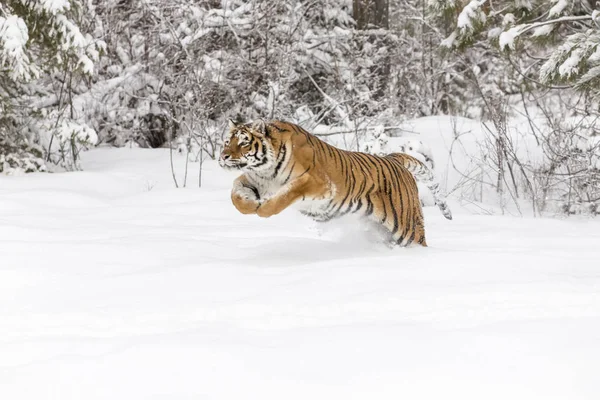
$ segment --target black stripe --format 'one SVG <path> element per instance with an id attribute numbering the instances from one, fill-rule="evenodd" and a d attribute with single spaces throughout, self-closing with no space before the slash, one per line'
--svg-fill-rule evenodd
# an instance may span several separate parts
<path id="1" fill-rule="evenodd" d="M 367 191 L 365 195 L 365 199 L 367 203 L 367 208 L 365 214 L 366 216 L 370 216 L 373 212 L 374 208 L 371 198 L 370 199 L 371 194 L 375 188 L 375 184 L 373 183 L 369 189 Z"/>
<path id="2" fill-rule="evenodd" d="M 362 199 L 359 198 L 357 202 L 357 206 L 355 210 L 352 212 L 354 213 L 358 211 L 362 208 Z"/>
<path id="3" fill-rule="evenodd" d="M 287 147 L 282 143 L 280 147 L 279 152 L 280 158 L 274 170 L 273 176 L 271 177 L 275 178 L 278 174 L 281 167 L 285 159 L 285 158 L 287 151 Z"/>
<path id="4" fill-rule="evenodd" d="M 296 178 L 298 178 L 302 176 L 308 172 L 311 168 L 311 166 L 308 166 L 310 167 L 306 167 L 308 168 Z"/>
<path id="5" fill-rule="evenodd" d="M 405 245 L 407 246 L 413 243 L 415 238 L 416 233 L 416 229 L 412 229 L 411 235 L 409 239 Z"/>
<path id="6" fill-rule="evenodd" d="M 365 214 L 366 216 L 370 216 L 373 212 L 374 211 L 374 207 L 369 195 L 368 194 L 366 198 L 367 204 L 367 208 Z"/>
<path id="7" fill-rule="evenodd" d="M 252 191 L 256 197 L 256 199 L 260 199 L 260 195 L 257 188 L 251 185 L 245 183 L 241 183 L 242 187 L 246 188 Z"/>
<path id="8" fill-rule="evenodd" d="M 396 241 L 397 244 L 400 245 L 401 245 L 403 240 L 404 240 L 404 237 L 401 233 L 399 237 Z"/>
<path id="9" fill-rule="evenodd" d="M 394 175 L 394 179 L 390 181 L 392 191 L 390 194 L 390 200 L 394 222 L 392 233 L 392 236 L 396 234 L 399 228 L 398 214 L 397 213 L 396 204 L 394 204 L 394 198 L 393 194 L 395 193 L 399 199 L 401 203 L 402 208 L 402 197 L 401 190 L 397 168 L 392 168 L 394 167 L 387 165 L 389 175 Z"/>
<path id="10" fill-rule="evenodd" d="M 293 171 L 294 167 L 296 163 L 295 161 L 290 168 L 290 171 L 288 175 L 284 181 L 284 184 L 288 182 Z"/>

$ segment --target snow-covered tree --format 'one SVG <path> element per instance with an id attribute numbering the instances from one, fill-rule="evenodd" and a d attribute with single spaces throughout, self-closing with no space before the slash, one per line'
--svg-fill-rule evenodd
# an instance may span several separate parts
<path id="1" fill-rule="evenodd" d="M 440 43 L 443 48 L 454 50 L 457 57 L 472 53 L 478 54 L 490 65 L 492 57 L 483 57 L 483 51 L 493 52 L 493 59 L 500 61 L 494 67 L 502 66 L 509 87 L 515 87 L 529 121 L 530 133 L 544 153 L 544 161 L 536 164 L 517 155 L 506 125 L 506 105 L 511 101 L 509 96 L 495 96 L 492 91 L 480 90 L 492 122 L 489 141 L 494 167 L 498 172 L 498 191 L 505 185 L 505 174 L 509 172 L 517 194 L 516 170 L 528 184 L 527 190 L 542 211 L 549 204 L 561 204 L 563 210 L 570 213 L 579 208 L 597 209 L 600 198 L 598 161 L 600 154 L 597 138 L 600 128 L 596 122 L 600 113 L 600 47 L 600 14 L 596 2 L 561 0 L 542 1 L 538 0 L 497 1 L 479 0 L 462 1 L 448 0 L 430 0 L 428 5 L 439 21 L 452 26 Z M 477 79 L 480 89 L 486 82 Z"/>
<path id="2" fill-rule="evenodd" d="M 143 125 L 140 121 L 150 114 L 164 116 L 171 136 L 186 136 L 188 131 L 207 132 L 202 142 L 212 148 L 214 136 L 223 133 L 227 118 L 252 119 L 258 117 L 295 119 L 310 126 L 318 124 L 339 125 L 352 129 L 363 119 L 376 117 L 393 105 L 394 85 L 383 84 L 377 78 L 388 64 L 403 67 L 404 63 L 390 63 L 391 53 L 402 54 L 397 37 L 380 28 L 357 31 L 352 16 L 351 2 L 347 0 L 321 0 L 309 2 L 256 0 L 220 3 L 179 0 L 175 2 L 131 2 L 125 5 L 115 3 L 97 8 L 102 19 L 108 57 L 102 61 L 98 74 L 113 78 L 122 74 L 123 69 L 140 64 L 144 66 L 136 72 L 134 80 L 140 78 L 138 86 L 128 79 L 129 85 L 109 100 L 120 103 L 119 109 L 126 123 L 108 112 L 99 131 L 101 140 L 116 142 L 135 140 Z"/>
<path id="3" fill-rule="evenodd" d="M 442 41 L 441 45 L 450 48 L 465 48 L 476 42 L 488 41 L 509 55 L 526 54 L 532 57 L 531 68 L 524 68 L 523 72 L 529 74 L 537 70 L 538 77 L 531 76 L 543 84 L 572 83 L 578 88 L 586 89 L 598 86 L 600 75 L 600 10 L 594 9 L 595 2 L 584 1 L 556 0 L 545 1 L 537 0 L 506 0 L 502 1 L 474 0 L 467 2 L 455 0 L 430 0 L 430 7 L 441 17 L 453 16 L 455 22 L 453 31 Z"/>
<path id="4" fill-rule="evenodd" d="M 46 159 L 51 161 L 52 144 L 78 149 L 81 144 L 93 144 L 93 135 L 87 134 L 85 140 L 55 130 L 66 122 L 71 128 L 77 123 L 72 112 L 66 114 L 67 97 L 71 98 L 81 77 L 94 74 L 94 63 L 98 61 L 104 44 L 81 29 L 90 28 L 94 21 L 93 7 L 90 2 L 75 0 L 9 0 L 0 3 L 0 110 L 2 114 L 0 121 L 0 151 L 4 156 L 4 172 L 21 168 L 27 171 L 42 169 L 41 150 L 47 150 Z M 55 92 L 50 97 L 60 97 L 61 113 L 49 114 L 32 105 L 34 99 Z M 68 165 L 75 166 L 78 151 L 70 153 Z M 41 128 L 48 125 L 54 126 L 52 132 Z M 33 152 L 29 149 L 36 145 L 42 145 Z M 27 160 L 33 157 L 37 160 L 32 164 Z M 62 163 L 66 161 L 63 152 Z M 19 164 L 19 158 L 26 161 Z"/>

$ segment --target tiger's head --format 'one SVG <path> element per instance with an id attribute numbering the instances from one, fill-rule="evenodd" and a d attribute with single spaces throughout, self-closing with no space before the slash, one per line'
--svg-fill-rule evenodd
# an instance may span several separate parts
<path id="1" fill-rule="evenodd" d="M 268 133 L 265 121 L 259 120 L 250 124 L 237 124 L 229 119 L 229 134 L 224 142 L 222 151 L 219 160 L 219 165 L 226 169 L 233 169 L 245 171 L 261 171 L 271 169 L 273 162 L 273 148 L 271 142 L 267 137 Z"/>

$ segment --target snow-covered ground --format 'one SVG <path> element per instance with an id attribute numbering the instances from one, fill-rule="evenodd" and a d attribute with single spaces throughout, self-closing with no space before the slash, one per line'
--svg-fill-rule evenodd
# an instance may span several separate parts
<path id="1" fill-rule="evenodd" d="M 85 172 L 29 175 L 17 177 L 0 176 L 0 400 L 275 399 L 524 399 L 597 400 L 600 393 L 600 223 L 597 219 L 554 220 L 473 215 L 451 202 L 456 219 L 447 222 L 435 208 L 426 208 L 426 228 L 430 248 L 390 249 L 376 242 L 352 221 L 338 221 L 318 231 L 315 224 L 291 209 L 268 220 L 237 214 L 228 197 L 234 175 L 221 171 L 213 161 L 205 164 L 203 189 L 194 188 L 197 164 L 190 170 L 187 189 L 173 189 L 167 150 L 100 149 L 84 154 Z M 181 180 L 183 168 L 178 156 L 176 167 Z"/>

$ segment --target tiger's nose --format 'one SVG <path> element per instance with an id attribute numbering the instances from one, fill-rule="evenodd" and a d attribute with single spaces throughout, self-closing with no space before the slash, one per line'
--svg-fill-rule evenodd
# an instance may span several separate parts
<path id="1" fill-rule="evenodd" d="M 231 158 L 231 156 L 227 154 L 222 153 L 220 157 L 221 159 L 225 161 Z"/>

